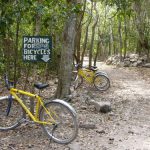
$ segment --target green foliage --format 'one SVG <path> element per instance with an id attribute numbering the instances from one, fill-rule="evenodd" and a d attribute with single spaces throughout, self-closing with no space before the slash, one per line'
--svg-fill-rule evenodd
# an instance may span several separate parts
<path id="1" fill-rule="evenodd" d="M 100 32 L 101 33 L 98 33 L 94 36 L 98 36 L 101 38 L 96 42 L 94 42 L 94 46 L 100 41 L 99 49 L 100 53 L 105 53 L 104 56 L 107 57 L 111 50 L 111 54 L 117 54 L 121 51 L 122 51 L 124 55 L 126 52 L 136 52 L 137 48 L 137 45 L 139 45 L 139 35 L 140 29 L 143 34 L 144 41 L 150 40 L 150 34 L 149 36 L 150 26 L 150 16 L 149 8 L 145 6 L 147 6 L 147 0 L 145 1 L 138 1 L 140 2 L 141 12 L 140 11 L 141 22 L 137 22 L 138 17 L 136 12 L 135 9 L 135 4 L 136 0 L 97 0 L 92 3 L 96 2 L 98 6 L 96 6 L 99 11 L 99 17 L 100 15 L 99 21 L 97 27 L 97 31 L 99 28 Z M 88 13 L 91 7 L 91 3 L 89 2 L 87 6 L 85 16 L 84 14 L 83 27 L 83 32 L 81 41 L 83 42 L 86 31 L 85 31 L 87 23 L 88 23 L 89 13 Z M 88 45 L 90 44 L 92 23 L 94 22 L 95 14 L 93 10 L 92 22 L 89 26 L 89 34 L 87 46 Z M 121 29 L 120 27 L 121 36 L 120 38 L 119 34 L 119 21 L 121 24 Z M 120 51 L 120 44 L 122 44 L 122 48 Z M 95 47 L 92 52 L 95 53 Z M 144 53 L 147 54 L 146 50 Z M 150 50 L 150 46 L 149 44 L 149 48 Z M 144 43 L 143 44 L 142 46 L 144 46 Z M 83 45 L 82 42 L 81 45 Z"/>
<path id="2" fill-rule="evenodd" d="M 25 35 L 34 35 L 35 31 L 35 23 L 37 14 L 41 16 L 41 26 L 40 35 L 51 35 L 53 38 L 53 46 L 52 59 L 48 66 L 49 70 L 57 70 L 58 68 L 59 57 L 61 48 L 61 36 L 63 32 L 64 23 L 71 13 L 75 13 L 81 17 L 83 12 L 83 8 L 84 4 L 80 3 L 73 5 L 67 4 L 66 0 L 58 0 L 60 1 L 52 0 L 45 0 L 40 2 L 36 0 L 25 0 L 19 1 L 1 0 L 0 3 L 0 72 L 4 72 L 6 70 L 14 71 L 12 66 L 14 65 L 16 42 L 16 31 L 17 19 L 19 19 L 19 30 L 18 53 L 17 64 L 19 69 L 28 67 L 29 66 L 22 61 L 22 37 Z M 136 20 L 137 15 L 134 9 L 135 0 L 93 0 L 93 4 L 95 4 L 99 14 L 99 20 L 97 26 L 96 25 L 95 39 L 93 47 L 93 54 L 95 55 L 97 48 L 97 42 L 101 41 L 100 45 L 99 50 L 103 49 L 106 56 L 111 47 L 111 54 L 116 53 L 119 48 L 119 41 L 120 41 L 118 33 L 118 22 L 121 21 L 121 32 L 122 36 L 123 46 L 122 50 L 125 51 L 125 40 L 127 41 L 126 45 L 127 51 L 135 51 L 138 44 L 139 38 L 139 34 L 137 29 Z M 91 36 L 92 32 L 92 26 L 95 20 L 96 16 L 94 6 L 91 14 L 91 7 L 92 3 L 89 1 L 87 1 L 86 8 L 83 18 L 82 23 L 82 33 L 80 42 L 81 48 L 81 53 L 84 43 L 85 35 L 86 31 L 86 27 L 90 19 L 92 19 L 88 29 L 87 52 L 90 47 Z M 150 38 L 150 11 L 148 6 L 149 2 L 148 0 L 144 1 L 139 1 L 141 4 L 141 14 L 145 14 L 142 18 L 142 26 L 144 35 L 149 42 Z M 44 72 L 45 64 L 33 64 L 37 66 L 38 70 Z M 8 40 L 7 44 L 3 44 L 5 40 Z"/>
<path id="3" fill-rule="evenodd" d="M 35 18 L 37 14 L 41 16 L 41 28 L 40 35 L 49 35 L 53 37 L 54 40 L 55 38 L 59 39 L 54 42 L 53 41 L 52 59 L 50 63 L 48 65 L 49 70 L 53 70 L 57 71 L 58 63 L 58 57 L 57 59 L 58 52 L 57 52 L 60 47 L 61 35 L 63 31 L 63 26 L 68 16 L 71 11 L 79 12 L 80 6 L 81 5 L 77 5 L 75 8 L 69 7 L 68 7 L 65 0 L 61 0 L 57 1 L 53 0 L 49 1 L 50 0 L 43 1 L 40 3 L 36 0 L 11 1 L 2 1 L 4 0 L 0 1 L 0 27 L 1 25 L 0 32 L 0 52 L 5 54 L 0 54 L 0 72 L 2 73 L 6 71 L 14 73 L 14 59 L 16 59 L 15 53 L 16 43 L 15 44 L 16 38 L 16 27 L 17 19 L 19 19 L 19 39 L 17 62 L 18 73 L 28 67 L 30 66 L 28 65 L 22 61 L 22 37 L 26 35 L 34 35 L 35 25 Z M 33 66 L 38 66 L 34 68 L 38 68 L 39 72 L 44 71 L 46 64 L 44 63 L 36 63 L 38 64 L 33 64 Z M 7 41 L 8 39 L 12 39 L 11 47 L 7 46 L 7 44 L 4 45 L 5 38 Z M 9 40 L 8 45 L 10 45 L 10 41 Z"/>

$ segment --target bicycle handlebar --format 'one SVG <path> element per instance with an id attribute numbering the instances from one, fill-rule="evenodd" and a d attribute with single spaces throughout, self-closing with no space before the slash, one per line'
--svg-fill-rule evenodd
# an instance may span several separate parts
<path id="1" fill-rule="evenodd" d="M 8 75 L 6 74 L 4 74 L 4 79 L 6 88 L 9 90 L 10 90 L 10 87 L 13 86 L 14 83 L 8 80 Z"/>

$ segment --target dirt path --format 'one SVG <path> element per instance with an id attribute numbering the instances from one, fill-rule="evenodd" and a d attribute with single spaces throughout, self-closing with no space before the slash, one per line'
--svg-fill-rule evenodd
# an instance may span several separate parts
<path id="1" fill-rule="evenodd" d="M 82 87 L 76 91 L 72 92 L 74 97 L 72 101 L 74 106 L 78 113 L 79 121 L 82 124 L 88 124 L 95 125 L 94 129 L 79 128 L 79 132 L 78 136 L 75 141 L 68 145 L 60 145 L 49 141 L 39 126 L 33 124 L 27 125 L 23 125 L 13 131 L 5 132 L 0 132 L 0 149 L 5 150 L 50 150 L 48 149 L 55 150 L 150 150 L 150 70 L 141 68 L 137 69 L 133 68 L 117 68 L 113 66 L 107 66 L 103 63 L 97 63 L 99 69 L 107 72 L 110 77 L 111 83 L 111 87 L 108 91 L 101 93 L 91 88 L 86 88 Z M 112 106 L 112 112 L 105 114 L 96 111 L 93 106 L 87 105 L 86 102 L 87 99 L 93 99 L 97 101 L 109 101 Z"/>
<path id="2" fill-rule="evenodd" d="M 111 78 L 113 82 L 112 84 L 114 89 L 111 89 L 114 96 L 113 102 L 112 102 L 115 107 L 114 111 L 115 117 L 117 114 L 117 116 L 113 121 L 113 125 L 116 128 L 112 131 L 110 131 L 109 135 L 113 136 L 114 140 L 113 144 L 108 146 L 108 149 L 117 150 L 122 150 L 127 149 L 132 150 L 136 149 L 147 150 L 145 149 L 150 150 L 150 130 L 149 132 L 150 126 L 150 81 L 148 77 L 143 79 L 143 75 L 142 77 L 141 74 L 142 72 L 146 72 L 147 75 L 150 75 L 150 70 L 141 68 L 137 69 L 133 68 L 129 69 L 130 68 L 119 68 L 121 69 L 116 68 L 112 68 L 108 67 L 109 74 L 111 75 Z M 117 124 L 114 123 L 115 119 L 118 119 Z M 108 93 L 109 95 L 110 97 L 110 93 Z"/>

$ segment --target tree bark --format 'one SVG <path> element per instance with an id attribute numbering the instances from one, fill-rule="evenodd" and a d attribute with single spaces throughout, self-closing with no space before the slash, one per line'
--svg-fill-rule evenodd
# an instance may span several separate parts
<path id="1" fill-rule="evenodd" d="M 149 61 L 150 57 L 150 46 L 148 42 L 148 39 L 145 32 L 145 14 L 143 9 L 142 8 L 142 3 L 143 5 L 142 1 L 135 1 L 134 4 L 134 10 L 136 13 L 136 24 L 139 37 L 138 37 L 139 39 L 137 45 L 138 45 L 137 50 L 140 55 L 143 53 L 147 55 L 148 59 L 149 62 L 150 60 Z"/>
<path id="2" fill-rule="evenodd" d="M 89 27 L 90 23 L 91 25 L 92 17 L 93 4 L 92 2 L 91 8 L 90 17 L 89 15 L 87 26 L 86 24 L 85 35 L 83 46 L 83 49 L 81 59 L 81 64 L 83 64 L 83 61 L 85 53 L 87 46 L 88 37 Z"/>
<path id="3" fill-rule="evenodd" d="M 94 66 L 96 66 L 96 62 L 97 62 L 98 55 L 100 51 L 99 48 L 100 50 L 100 41 L 101 43 L 99 35 L 100 34 L 100 30 L 98 28 L 98 39 L 97 43 L 96 52 L 94 60 Z"/>
<path id="4" fill-rule="evenodd" d="M 118 26 L 119 40 L 119 49 L 120 61 L 122 61 L 122 49 L 123 47 L 122 36 L 121 23 L 121 21 L 119 17 L 118 19 Z"/>
<path id="5" fill-rule="evenodd" d="M 80 44 L 81 40 L 82 28 L 82 22 L 84 17 L 84 13 L 86 8 L 86 0 L 84 0 L 83 8 L 82 12 L 78 14 L 77 19 L 76 27 L 77 25 L 76 30 L 75 44 L 75 48 L 74 55 L 76 58 L 75 57 L 76 63 L 80 63 L 81 61 L 81 49 Z"/>
<path id="6" fill-rule="evenodd" d="M 124 52 L 123 56 L 124 54 L 124 59 L 125 59 L 127 51 L 127 21 L 126 14 L 124 14 Z"/>
<path id="7" fill-rule="evenodd" d="M 63 42 L 61 54 L 60 66 L 59 70 L 59 74 L 58 79 L 59 77 L 57 89 L 56 91 L 56 95 L 54 95 L 58 98 L 66 98 L 70 93 L 70 88 L 71 80 L 72 70 L 73 56 L 74 46 L 76 31 L 75 27 L 76 23 L 76 15 L 77 14 L 73 13 L 71 14 L 70 14 L 69 18 L 66 22 L 64 29 L 63 38 Z M 73 2 L 72 3 L 73 5 Z"/>
<path id="8" fill-rule="evenodd" d="M 94 9 L 96 12 L 96 18 L 94 23 L 92 27 L 92 32 L 91 43 L 89 53 L 89 69 L 92 65 L 92 61 L 93 53 L 93 49 L 95 34 L 95 29 L 98 22 L 99 17 L 98 12 L 96 8 L 96 4 L 95 2 Z"/>
<path id="9" fill-rule="evenodd" d="M 40 34 L 41 28 L 41 23 L 42 15 L 38 12 L 36 12 L 35 19 L 35 26 L 34 35 L 36 36 Z M 34 100 L 31 96 L 30 101 L 30 110 L 33 114 L 34 112 Z M 33 73 L 35 70 L 35 66 L 36 68 L 35 64 L 32 64 L 34 66 L 31 67 L 31 63 L 30 63 L 28 67 L 29 71 L 29 72 L 27 72 L 26 76 L 27 78 L 30 76 L 28 76 L 31 70 L 32 68 Z M 34 93 L 35 91 L 34 87 L 31 88 L 31 93 Z M 38 0 L 38 4 L 40 5 L 41 4 L 43 0 Z M 27 81 L 27 79 L 25 80 Z"/>

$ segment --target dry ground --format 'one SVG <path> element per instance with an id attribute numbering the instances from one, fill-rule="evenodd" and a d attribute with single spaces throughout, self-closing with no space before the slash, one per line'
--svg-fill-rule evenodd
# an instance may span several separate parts
<path id="1" fill-rule="evenodd" d="M 12 131 L 4 132 L 0 132 L 0 149 L 3 150 L 68 150 L 150 150 L 150 69 L 146 68 L 119 68 L 112 66 L 107 66 L 103 63 L 98 63 L 98 68 L 108 73 L 111 81 L 111 85 L 110 89 L 105 92 L 101 93 L 90 87 L 82 87 L 78 89 L 72 93 L 73 97 L 71 104 L 74 106 L 78 114 L 79 122 L 83 124 L 94 124 L 97 128 L 91 129 L 79 128 L 78 137 L 71 144 L 65 145 L 60 145 L 49 141 L 39 126 L 34 124 L 24 124 Z M 110 101 L 112 108 L 112 112 L 105 114 L 96 111 L 93 106 L 89 106 L 86 102 L 87 99 L 92 99 L 98 101 Z"/>

